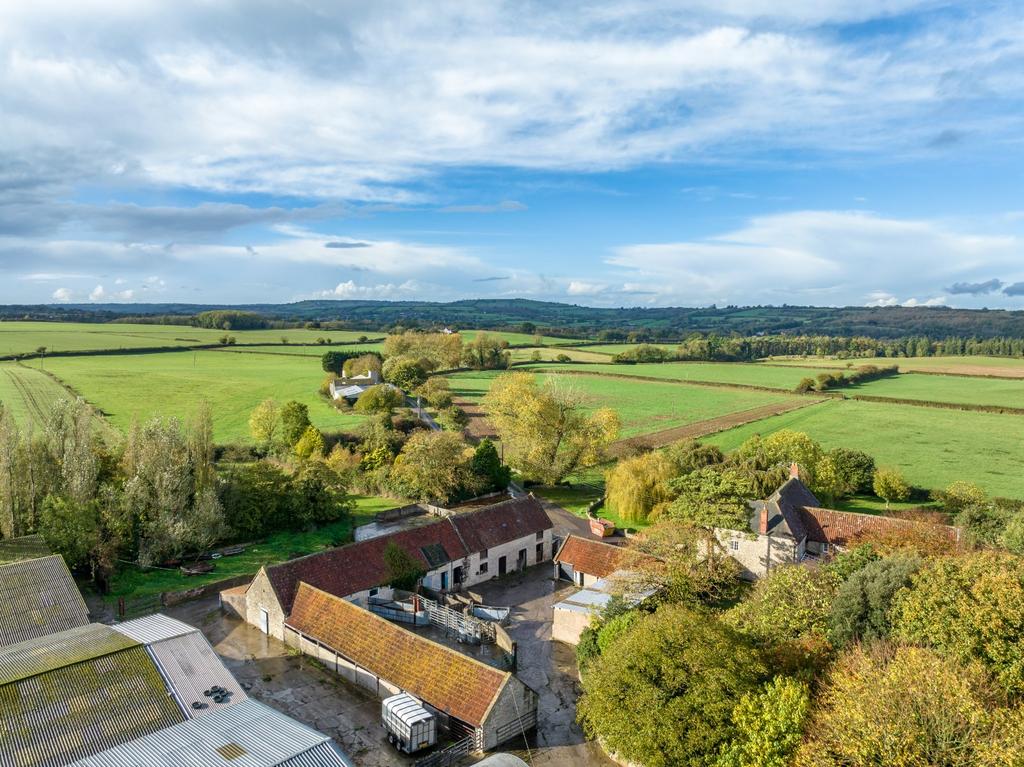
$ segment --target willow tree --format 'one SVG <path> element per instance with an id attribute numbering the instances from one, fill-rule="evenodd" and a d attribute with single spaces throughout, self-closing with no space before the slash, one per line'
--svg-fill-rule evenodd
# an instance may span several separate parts
<path id="1" fill-rule="evenodd" d="M 557 377 L 549 377 L 540 383 L 532 373 L 516 372 L 498 375 L 482 402 L 491 423 L 500 435 L 507 463 L 526 478 L 550 484 L 558 483 L 577 469 L 600 462 L 608 445 L 617 438 L 621 421 L 614 410 L 607 408 L 589 411 L 582 393 Z"/>
<path id="2" fill-rule="evenodd" d="M 606 475 L 606 502 L 622 519 L 633 522 L 645 522 L 653 510 L 660 504 L 670 500 L 667 483 L 675 474 L 675 467 L 669 457 L 661 452 L 650 452 L 620 460 Z"/>

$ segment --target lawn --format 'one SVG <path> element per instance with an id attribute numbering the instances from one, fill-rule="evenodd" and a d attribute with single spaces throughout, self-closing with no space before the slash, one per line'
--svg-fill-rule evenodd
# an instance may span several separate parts
<path id="1" fill-rule="evenodd" d="M 361 422 L 362 416 L 337 411 L 317 392 L 324 375 L 318 359 L 294 355 L 238 354 L 214 350 L 201 350 L 133 355 L 54 358 L 45 361 L 46 367 L 107 415 L 110 423 L 121 430 L 127 429 L 134 420 L 146 420 L 155 416 L 191 417 L 201 401 L 207 401 L 212 408 L 215 441 L 219 443 L 250 442 L 248 420 L 253 408 L 265 399 L 272 398 L 281 403 L 292 399 L 308 404 L 311 421 L 324 432 L 349 431 Z"/>
<path id="2" fill-rule="evenodd" d="M 33 424 L 40 427 L 44 415 L 55 400 L 68 398 L 69 394 L 61 385 L 38 369 L 38 361 L 30 366 L 24 366 L 13 363 L 0 363 L 0 404 L 11 412 L 16 422 L 23 427 Z"/>
<path id="3" fill-rule="evenodd" d="M 565 384 L 581 391 L 589 408 L 610 407 L 619 413 L 623 427 L 620 437 L 627 438 L 651 433 L 721 416 L 730 413 L 788 400 L 785 395 L 745 390 L 691 386 L 679 383 L 642 381 L 587 374 L 583 375 L 559 376 Z M 453 396 L 475 403 L 482 398 L 500 371 L 474 371 L 449 375 Z M 537 374 L 545 378 L 552 374 Z"/>
<path id="4" fill-rule="evenodd" d="M 249 330 L 227 331 L 199 328 L 181 325 L 162 325 L 101 323 L 0 322 L 0 355 L 32 353 L 40 346 L 45 346 L 49 352 L 60 351 L 113 350 L 209 344 L 217 343 L 226 332 L 235 337 L 237 343 L 257 343 L 280 344 L 283 337 L 291 343 L 315 343 L 318 338 L 329 338 L 336 343 L 357 341 L 360 337 L 381 338 L 384 334 L 361 331 L 331 331 L 299 328 L 282 330 Z"/>
<path id="5" fill-rule="evenodd" d="M 242 575 L 255 574 L 261 566 L 272 564 L 351 542 L 353 528 L 373 521 L 374 515 L 378 512 L 404 505 L 405 501 L 369 496 L 353 496 L 354 508 L 350 518 L 322 526 L 312 531 L 274 533 L 265 540 L 248 547 L 242 554 L 218 559 L 213 573 L 188 577 L 176 570 L 143 568 L 128 566 L 118 572 L 112 580 L 110 593 L 104 598 L 113 601 L 120 597 L 133 598 L 147 597 L 165 592 L 188 589 Z"/>
<path id="6" fill-rule="evenodd" d="M 839 359 L 828 357 L 773 358 L 764 360 L 764 364 L 772 366 L 787 365 L 834 369 L 843 369 L 869 364 L 881 366 L 897 365 L 901 371 L 914 371 L 948 373 L 977 376 L 1024 377 L 1024 359 L 1014 358 L 979 356 L 953 356 L 949 357 L 871 358 Z"/>
<path id="7" fill-rule="evenodd" d="M 1020 471 L 1024 460 L 1024 416 L 997 414 L 842 400 L 832 400 L 725 431 L 704 440 L 727 450 L 732 450 L 753 434 L 766 434 L 785 428 L 805 432 L 828 448 L 845 447 L 863 450 L 874 456 L 878 465 L 900 468 L 911 483 L 926 488 L 941 488 L 958 479 L 974 482 L 991 494 L 1024 499 L 1024 474 Z"/>
<path id="8" fill-rule="evenodd" d="M 844 390 L 849 393 L 917 400 L 976 405 L 982 405 L 1024 408 L 1024 380 L 1008 378 L 980 378 L 959 376 L 902 374 L 896 377 L 877 380 Z"/>
<path id="9" fill-rule="evenodd" d="M 670 380 L 752 385 L 790 391 L 795 389 L 801 378 L 816 375 L 822 371 L 811 368 L 793 368 L 768 366 L 751 363 L 675 362 L 665 363 L 618 364 L 601 364 L 571 367 L 566 365 L 561 366 L 543 365 L 545 369 L 581 370 L 590 373 L 606 373 L 614 375 L 639 376 Z"/>

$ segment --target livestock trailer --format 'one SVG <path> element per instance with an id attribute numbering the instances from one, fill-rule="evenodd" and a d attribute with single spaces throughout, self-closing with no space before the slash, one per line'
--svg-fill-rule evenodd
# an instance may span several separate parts
<path id="1" fill-rule="evenodd" d="M 436 718 L 424 708 L 420 702 L 407 693 L 400 693 L 382 700 L 382 723 L 388 734 L 388 741 L 402 752 L 410 754 L 434 745 L 437 739 L 436 728 Z"/>

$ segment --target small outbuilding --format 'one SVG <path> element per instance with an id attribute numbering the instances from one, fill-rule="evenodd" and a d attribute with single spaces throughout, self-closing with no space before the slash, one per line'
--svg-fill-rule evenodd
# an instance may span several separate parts
<path id="1" fill-rule="evenodd" d="M 575 535 L 569 535 L 559 549 L 554 558 L 554 574 L 556 579 L 569 580 L 581 589 L 590 586 L 600 579 L 605 579 L 620 568 L 623 562 L 625 549 L 616 545 Z"/>

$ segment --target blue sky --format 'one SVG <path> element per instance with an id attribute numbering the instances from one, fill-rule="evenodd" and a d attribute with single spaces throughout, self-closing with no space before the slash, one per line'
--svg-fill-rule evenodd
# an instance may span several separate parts
<path id="1" fill-rule="evenodd" d="M 0 6 L 0 302 L 282 302 L 312 298 L 456 299 L 470 297 L 522 297 L 602 306 L 744 304 L 1024 306 L 1024 16 L 1019 3 L 910 0 L 718 0 L 557 3 L 196 2 L 40 1 Z"/>

